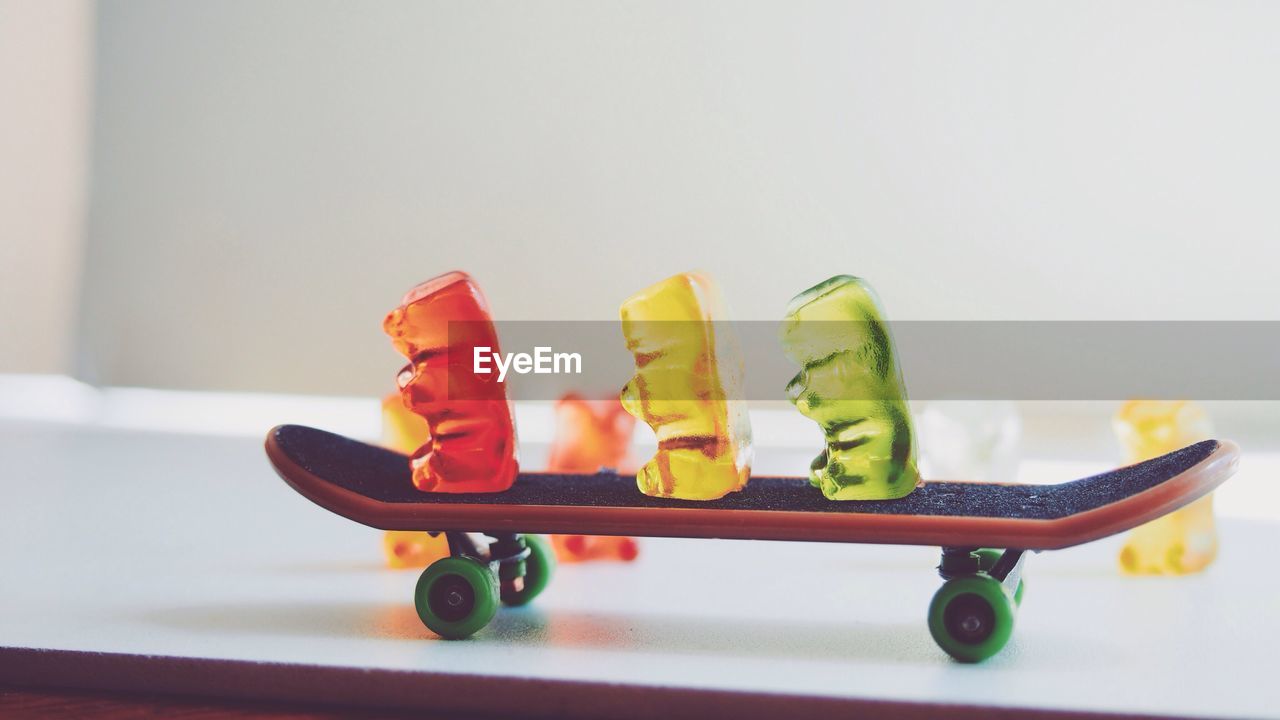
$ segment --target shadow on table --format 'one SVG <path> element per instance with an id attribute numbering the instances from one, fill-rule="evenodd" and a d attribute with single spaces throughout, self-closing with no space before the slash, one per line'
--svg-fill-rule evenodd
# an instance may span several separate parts
<path id="1" fill-rule="evenodd" d="M 820 619 L 777 619 L 763 622 L 759 620 L 677 615 L 621 615 L 594 611 L 545 613 L 531 607 L 500 613 L 490 625 L 484 638 L 516 645 L 565 647 L 587 649 L 738 656 L 755 658 L 864 660 L 885 663 L 916 663 L 937 661 L 945 657 L 934 645 L 924 624 L 825 623 Z"/>
<path id="2" fill-rule="evenodd" d="M 386 572 L 412 574 L 421 573 L 423 568 L 390 569 L 385 563 L 375 559 L 363 561 L 334 562 L 326 561 L 319 561 L 308 563 L 296 563 L 268 564 L 251 566 L 235 565 L 235 571 L 259 573 L 266 576 L 306 576 L 311 577 L 327 575 L 373 574 Z"/>
<path id="3" fill-rule="evenodd" d="M 923 623 L 894 625 L 867 623 L 832 625 L 819 620 L 781 619 L 762 624 L 759 620 L 673 615 L 627 615 L 596 612 L 545 611 L 532 608 L 503 608 L 488 627 L 467 643 L 501 643 L 511 647 L 555 647 L 587 650 L 632 651 L 810 659 L 864 660 L 893 663 L 935 662 L 944 658 L 933 644 Z M 351 603 L 243 603 L 184 606 L 152 611 L 142 617 L 145 622 L 197 633 L 305 636 L 336 639 L 391 639 L 433 644 L 443 642 L 423 627 L 412 606 Z"/>
<path id="4" fill-rule="evenodd" d="M 231 634 L 302 636 L 335 639 L 400 639 L 427 642 L 435 637 L 423 627 L 412 605 L 385 605 L 353 603 L 228 603 L 215 605 L 192 605 L 156 610 L 147 613 L 141 618 L 146 622 L 186 631 L 226 635 Z"/>

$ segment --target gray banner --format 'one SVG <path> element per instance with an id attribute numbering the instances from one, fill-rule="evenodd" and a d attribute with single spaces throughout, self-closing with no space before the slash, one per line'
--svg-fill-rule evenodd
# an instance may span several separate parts
<path id="1" fill-rule="evenodd" d="M 904 321 L 880 326 L 857 322 L 810 322 L 804 328 L 807 350 L 792 351 L 808 358 L 834 348 L 848 351 L 829 365 L 847 375 L 846 381 L 823 383 L 837 390 L 832 399 L 863 400 L 879 399 L 878 384 L 859 379 L 887 359 L 877 338 L 888 328 L 912 400 L 1121 400 L 1133 398 L 1211 400 L 1280 400 L 1280 322 L 1144 322 L 1000 321 L 978 322 Z M 553 400 L 570 391 L 598 399 L 614 397 L 635 372 L 636 358 L 628 349 L 620 322 L 495 322 L 501 345 L 500 354 L 483 353 L 479 363 L 467 339 L 477 336 L 468 323 L 450 323 L 450 397 L 473 400 L 477 366 L 490 383 L 500 380 L 513 400 Z M 671 361 L 654 365 L 701 373 L 695 360 L 709 337 L 723 349 L 734 336 L 743 362 L 742 395 L 747 400 L 784 400 L 786 385 L 801 368 L 785 355 L 779 338 L 782 322 L 719 322 L 715 324 L 655 322 L 629 328 L 645 363 L 669 352 Z M 691 400 L 688 382 L 653 383 L 654 399 Z"/>

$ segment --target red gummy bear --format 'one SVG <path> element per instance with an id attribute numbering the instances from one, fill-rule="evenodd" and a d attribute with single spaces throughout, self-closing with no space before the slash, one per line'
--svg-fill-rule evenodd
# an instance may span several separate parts
<path id="1" fill-rule="evenodd" d="M 476 374 L 473 367 L 474 347 L 488 347 L 494 353 L 500 352 L 496 333 L 483 295 L 474 280 L 464 272 L 451 272 L 419 284 L 405 295 L 398 307 L 386 316 L 383 326 L 398 351 L 411 361 L 396 377 L 405 407 L 427 420 L 431 438 L 410 457 L 414 484 L 419 490 L 437 492 L 499 492 L 511 487 L 518 470 L 513 411 L 502 384 L 497 382 L 497 374 Z"/>
<path id="2" fill-rule="evenodd" d="M 604 467 L 634 471 L 628 452 L 636 419 L 616 400 L 591 401 L 571 392 L 556 403 L 556 434 L 550 450 L 547 467 L 550 472 L 589 473 Z M 578 535 L 552 535 L 551 539 L 558 559 L 564 562 L 577 562 L 593 560 L 635 561 L 639 553 L 639 544 L 634 538 Z"/>
<path id="3" fill-rule="evenodd" d="M 639 543 L 635 538 L 622 536 L 553 535 L 551 539 L 558 561 L 568 563 L 602 560 L 615 560 L 623 562 L 632 562 L 639 556 Z"/>
<path id="4" fill-rule="evenodd" d="M 549 451 L 548 470 L 571 473 L 590 473 L 605 467 L 618 469 L 629 462 L 628 453 L 636 419 L 627 412 L 618 400 L 587 400 L 574 392 L 563 396 L 555 405 L 556 423 L 555 437 Z"/>

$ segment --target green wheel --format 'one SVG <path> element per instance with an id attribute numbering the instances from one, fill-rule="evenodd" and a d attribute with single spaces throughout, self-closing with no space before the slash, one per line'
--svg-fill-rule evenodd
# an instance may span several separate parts
<path id="1" fill-rule="evenodd" d="M 1012 634 L 1015 611 L 1015 600 L 1000 582 L 984 574 L 977 574 L 953 578 L 945 582 L 935 595 L 930 605 L 928 621 L 930 631 L 937 644 L 956 660 L 963 662 L 977 662 L 993 656 L 1003 648 Z"/>
<path id="2" fill-rule="evenodd" d="M 462 639 L 470 636 L 487 625 L 495 616 L 498 606 L 498 587 L 497 578 L 487 565 L 471 557 L 457 556 L 436 560 L 421 575 L 415 588 L 415 607 L 420 618 L 426 627 L 445 639 Z"/>
<path id="3" fill-rule="evenodd" d="M 530 553 L 525 562 L 525 572 L 523 589 L 518 591 L 504 588 L 501 593 L 501 602 L 510 606 L 525 605 L 538 596 L 547 586 L 554 572 L 556 563 L 554 551 L 543 537 L 536 535 L 523 535 Z"/>
<path id="4" fill-rule="evenodd" d="M 1015 604 L 1020 607 L 1022 603 L 1023 598 L 1025 581 L 1020 579 L 1017 586 L 1014 596 Z"/>
<path id="5" fill-rule="evenodd" d="M 988 548 L 984 548 L 976 551 L 979 561 L 979 569 L 984 572 L 989 572 L 995 565 L 1003 554 L 1003 550 Z"/>

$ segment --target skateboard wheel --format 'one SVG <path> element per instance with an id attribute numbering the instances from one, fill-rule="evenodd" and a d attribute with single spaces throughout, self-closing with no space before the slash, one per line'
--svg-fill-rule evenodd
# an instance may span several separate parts
<path id="1" fill-rule="evenodd" d="M 538 535 L 523 535 L 530 554 L 525 560 L 525 572 L 522 589 L 518 591 L 507 588 L 501 589 L 501 603 L 511 606 L 519 606 L 529 603 L 546 588 L 554 571 L 556 562 L 554 553 L 551 547 L 543 537 Z"/>
<path id="2" fill-rule="evenodd" d="M 930 604 L 928 622 L 930 631 L 936 643 L 956 660 L 963 662 L 977 662 L 993 656 L 1004 647 L 1012 633 L 1014 618 L 1015 599 L 999 581 L 984 575 L 970 575 L 949 579 L 938 591 Z"/>
<path id="3" fill-rule="evenodd" d="M 415 607 L 420 618 L 426 627 L 445 639 L 462 639 L 470 636 L 487 625 L 495 616 L 498 605 L 498 585 L 496 576 L 487 565 L 471 557 L 456 556 L 441 559 L 431 564 L 421 575 L 415 588 Z"/>
<path id="4" fill-rule="evenodd" d="M 1014 596 L 1015 604 L 1020 607 L 1023 598 L 1025 581 L 1020 579 L 1015 592 Z"/>

